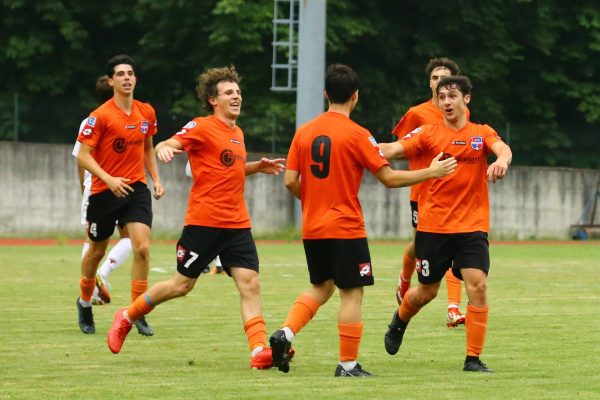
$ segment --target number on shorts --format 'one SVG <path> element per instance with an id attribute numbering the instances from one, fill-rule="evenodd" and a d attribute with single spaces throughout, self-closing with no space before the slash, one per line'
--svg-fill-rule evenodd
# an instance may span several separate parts
<path id="1" fill-rule="evenodd" d="M 95 223 L 91 223 L 90 226 L 89 232 L 93 237 L 97 237 L 97 224 Z"/>
<path id="2" fill-rule="evenodd" d="M 190 258 L 188 260 L 184 265 L 185 268 L 189 268 L 190 265 L 197 259 L 199 255 L 196 253 L 192 251 L 190 251 L 189 254 L 190 254 Z"/>
<path id="3" fill-rule="evenodd" d="M 417 259 L 416 262 L 416 267 L 417 271 L 421 273 L 422 276 L 426 277 L 430 275 L 430 266 L 428 260 L 423 260 Z"/>
<path id="4" fill-rule="evenodd" d="M 328 177 L 330 169 L 331 141 L 329 137 L 324 135 L 320 135 L 314 139 L 312 143 L 311 154 L 312 158 L 317 164 L 311 165 L 311 171 L 313 175 L 317 178 L 323 179 Z"/>

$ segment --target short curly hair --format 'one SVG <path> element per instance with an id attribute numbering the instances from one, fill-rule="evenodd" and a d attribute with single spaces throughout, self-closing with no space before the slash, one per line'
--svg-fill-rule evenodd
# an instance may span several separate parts
<path id="1" fill-rule="evenodd" d="M 207 112 L 212 113 L 214 112 L 213 107 L 208 100 L 212 97 L 218 97 L 218 92 L 217 85 L 221 82 L 232 82 L 239 85 L 241 79 L 236 70 L 234 64 L 228 67 L 210 68 L 206 70 L 196 78 L 196 95 L 204 107 Z"/>
<path id="2" fill-rule="evenodd" d="M 428 79 L 432 76 L 431 75 L 432 71 L 440 67 L 449 69 L 452 75 L 460 75 L 460 69 L 458 65 L 452 60 L 448 58 L 444 57 L 440 57 L 438 58 L 434 58 L 430 59 L 425 69 Z"/>

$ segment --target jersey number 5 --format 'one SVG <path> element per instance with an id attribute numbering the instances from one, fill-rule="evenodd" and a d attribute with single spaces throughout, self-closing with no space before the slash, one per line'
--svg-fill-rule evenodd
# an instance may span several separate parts
<path id="1" fill-rule="evenodd" d="M 323 179 L 328 177 L 330 169 L 331 140 L 328 136 L 322 135 L 317 137 L 312 141 L 311 152 L 312 160 L 318 164 L 311 164 L 311 172 L 316 178 Z"/>

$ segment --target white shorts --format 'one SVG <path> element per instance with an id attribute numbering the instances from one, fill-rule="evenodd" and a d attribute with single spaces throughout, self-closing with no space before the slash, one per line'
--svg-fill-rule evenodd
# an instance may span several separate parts
<path id="1" fill-rule="evenodd" d="M 91 193 L 91 189 L 86 187 L 82 195 L 81 212 L 81 222 L 83 225 L 87 225 L 87 209 L 89 202 L 89 197 Z"/>

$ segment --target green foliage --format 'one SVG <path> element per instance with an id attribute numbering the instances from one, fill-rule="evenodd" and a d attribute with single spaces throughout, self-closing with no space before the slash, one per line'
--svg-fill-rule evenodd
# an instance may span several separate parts
<path id="1" fill-rule="evenodd" d="M 328 0 L 326 63 L 343 62 L 358 70 L 361 80 L 361 100 L 353 118 L 371 130 L 379 140 L 389 141 L 391 128 L 409 107 L 430 98 L 424 67 L 431 56 L 446 56 L 456 60 L 475 85 L 471 107 L 473 121 L 488 123 L 510 142 L 516 164 L 598 167 L 600 146 L 594 138 L 600 124 L 600 95 L 597 80 L 600 70 L 600 5 L 594 0 L 559 1 L 555 0 L 450 0 L 442 10 L 438 2 L 428 0 L 416 2 Z M 127 4 L 113 0 L 94 2 L 7 0 L 0 3 L 0 125 L 0 138 L 12 137 L 13 115 L 12 100 L 17 93 L 20 103 L 20 139 L 31 141 L 70 142 L 81 119 L 94 107 L 93 83 L 104 71 L 105 61 L 114 54 L 127 53 L 137 59 L 139 83 L 135 96 L 156 106 L 160 126 L 157 140 L 165 139 L 193 117 L 203 112 L 194 95 L 194 78 L 208 67 L 234 64 L 242 76 L 244 107 L 240 123 L 246 134 L 250 150 L 285 152 L 295 129 L 295 94 L 270 92 L 271 78 L 273 0 L 178 0 L 170 1 L 138 0 Z"/>

